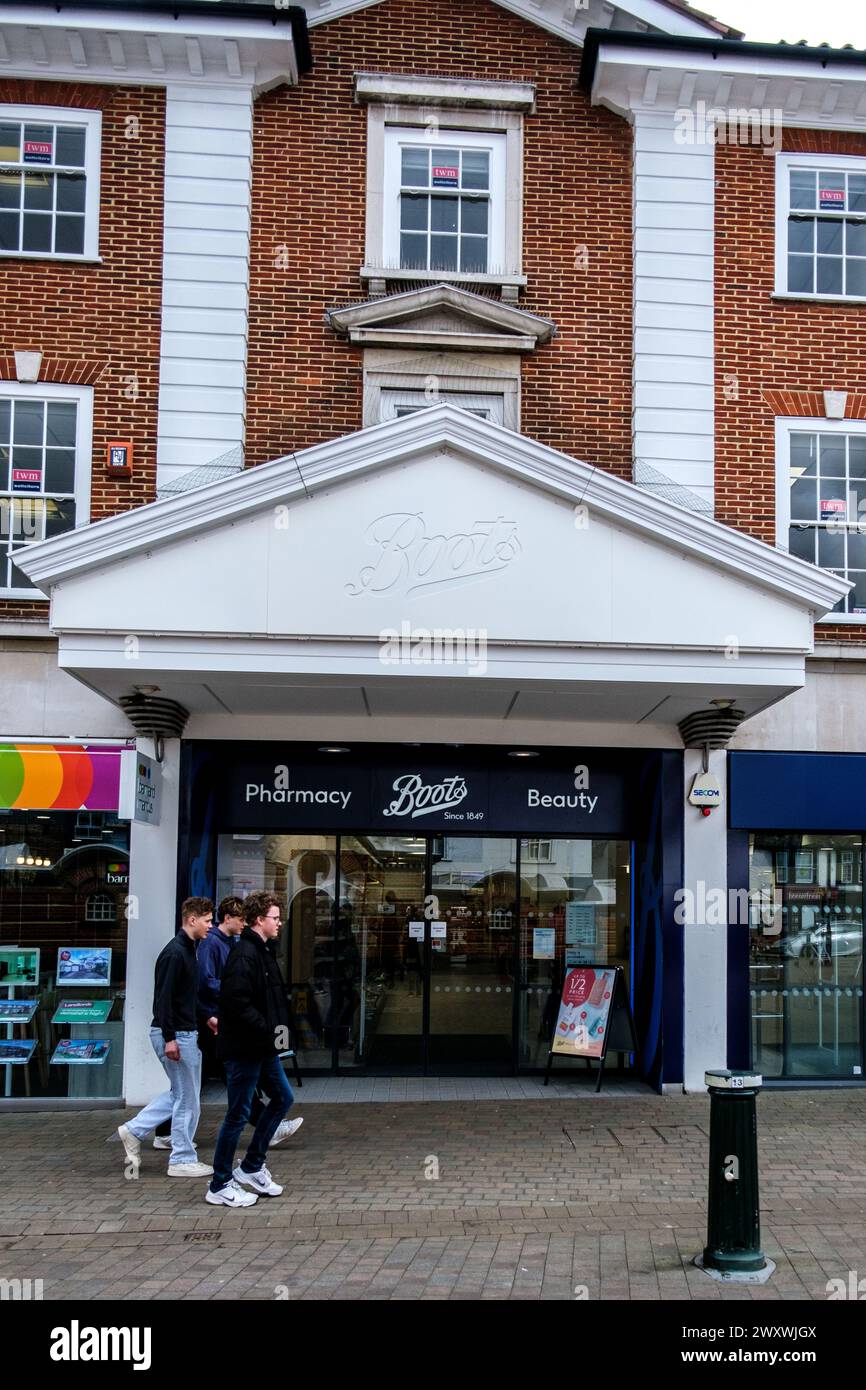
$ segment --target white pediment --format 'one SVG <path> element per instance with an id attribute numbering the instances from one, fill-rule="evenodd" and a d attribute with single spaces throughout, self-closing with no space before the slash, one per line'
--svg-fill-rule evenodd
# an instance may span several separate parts
<path id="1" fill-rule="evenodd" d="M 550 738 L 549 720 L 651 722 L 675 734 L 676 722 L 716 697 L 733 698 L 748 716 L 801 686 L 814 623 L 847 589 L 845 582 L 759 542 L 641 491 L 633 485 L 450 405 L 437 405 L 246 471 L 237 477 L 115 517 L 27 550 L 20 563 L 49 595 L 61 666 L 116 703 L 134 687 L 152 687 L 194 713 L 196 734 L 239 735 L 233 717 L 274 718 L 275 736 L 324 737 L 357 735 L 462 738 L 462 721 L 508 721 L 509 736 Z"/>
<path id="2" fill-rule="evenodd" d="M 438 350 L 452 350 L 525 352 L 551 340 L 555 327 L 552 322 L 496 300 L 460 289 L 453 285 L 440 283 L 375 299 L 329 311 L 328 320 L 335 332 L 357 345 L 384 347 L 425 347 Z"/>
<path id="3" fill-rule="evenodd" d="M 742 650 L 809 650 L 812 619 L 832 606 L 846 589 L 844 581 L 739 533 L 643 493 L 632 485 L 451 406 L 441 405 L 298 453 L 179 498 L 158 502 L 31 548 L 22 565 L 52 597 L 52 624 L 56 630 L 370 640 L 406 621 L 425 628 L 483 628 L 492 643 L 722 648 L 734 641 Z"/>
<path id="4" fill-rule="evenodd" d="M 739 37 L 738 31 L 690 6 L 686 0 L 581 0 L 580 5 L 570 0 L 495 0 L 496 4 L 571 43 L 582 45 L 588 29 L 595 27 L 628 29 L 697 37 L 717 35 Z M 315 0 L 300 0 L 314 37 L 316 27 L 382 0 Z"/>

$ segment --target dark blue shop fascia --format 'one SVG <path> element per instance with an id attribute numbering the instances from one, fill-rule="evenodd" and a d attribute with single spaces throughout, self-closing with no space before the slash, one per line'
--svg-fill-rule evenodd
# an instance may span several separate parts
<path id="1" fill-rule="evenodd" d="M 774 830 L 846 832 L 862 832 L 866 827 L 866 754 L 825 754 L 742 751 L 729 754 L 729 825 L 732 830 Z"/>
<path id="2" fill-rule="evenodd" d="M 222 833 L 311 832 L 340 834 L 362 831 L 447 834 L 571 835 L 630 839 L 634 846 L 634 1005 L 643 1076 L 656 1088 L 683 1080 L 683 929 L 675 921 L 676 891 L 683 884 L 683 754 L 676 750 L 543 747 L 528 761 L 511 759 L 504 747 L 366 744 L 333 756 L 312 745 L 265 742 L 184 741 L 182 749 L 177 901 L 193 895 L 215 897 L 218 836 Z M 413 816 L 409 788 L 418 783 L 446 787 L 445 802 Z M 575 779 L 579 768 L 587 769 L 588 791 L 583 797 Z M 458 781 L 450 806 L 446 788 Z"/>

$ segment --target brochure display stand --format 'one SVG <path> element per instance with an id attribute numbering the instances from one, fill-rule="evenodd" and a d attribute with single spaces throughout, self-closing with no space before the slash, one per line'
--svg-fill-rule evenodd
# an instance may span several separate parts
<path id="1" fill-rule="evenodd" d="M 622 968 L 599 965 L 583 965 L 567 971 L 563 985 L 559 1013 L 554 1027 L 545 1074 L 545 1087 L 549 1082 L 554 1055 L 598 1060 L 599 1067 L 596 1093 L 601 1089 L 604 1065 L 608 1051 L 637 1052 L 637 1041 Z"/>
<path id="2" fill-rule="evenodd" d="M 0 987 L 5 986 L 5 998 L 0 1000 L 0 1025 L 5 1024 L 5 1036 L 0 1041 L 0 1063 L 5 1071 L 3 1093 L 7 1098 L 12 1096 L 12 1066 L 28 1064 L 36 1048 L 36 1041 L 32 1039 L 14 1039 L 14 1028 L 30 1023 L 38 1006 L 38 997 L 32 998 L 33 989 L 38 990 L 40 952 L 38 948 L 9 947 L 0 947 Z M 15 1000 L 16 988 L 24 988 L 30 997 L 22 1000 Z M 29 1070 L 24 1076 L 25 1094 L 30 1094 Z"/>

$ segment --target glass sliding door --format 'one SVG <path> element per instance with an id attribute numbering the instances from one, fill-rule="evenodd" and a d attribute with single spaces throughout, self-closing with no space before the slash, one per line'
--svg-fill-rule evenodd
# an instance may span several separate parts
<path id="1" fill-rule="evenodd" d="M 509 1073 L 513 1065 L 514 963 L 514 930 L 516 918 L 516 841 L 486 837 L 443 837 L 433 842 L 430 885 L 436 917 L 430 924 L 430 981 L 428 1069 L 434 1073 L 451 1068 Z"/>
<path id="2" fill-rule="evenodd" d="M 338 1040 L 340 1066 L 420 1071 L 423 1064 L 423 929 L 427 841 L 423 837 L 371 834 L 341 837 L 341 878 L 335 966 L 335 991 L 339 1001 L 340 1033 Z"/>

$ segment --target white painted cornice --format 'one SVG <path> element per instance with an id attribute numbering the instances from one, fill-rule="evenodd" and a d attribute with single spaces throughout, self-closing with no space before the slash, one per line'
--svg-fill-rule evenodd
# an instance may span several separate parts
<path id="1" fill-rule="evenodd" d="M 555 325 L 550 321 L 498 301 L 466 291 L 445 282 L 329 311 L 327 317 L 332 328 L 355 344 L 371 346 L 426 346 L 440 350 L 462 349 L 476 351 L 531 351 L 554 336 Z M 441 309 L 447 312 L 442 327 L 432 328 L 418 321 Z"/>
<path id="2" fill-rule="evenodd" d="M 385 73 L 356 73 L 354 88 L 355 101 L 360 104 L 379 103 L 483 108 L 497 110 L 511 110 L 529 114 L 535 111 L 535 85 L 531 83 L 463 80 L 421 75 L 397 75 Z"/>
<path id="3" fill-rule="evenodd" d="M 69 577 L 116 562 L 313 493 L 392 465 L 404 465 L 437 451 L 461 457 L 573 503 L 585 505 L 609 521 L 785 597 L 820 616 L 833 607 L 850 587 L 847 582 L 737 531 L 656 498 L 629 483 L 560 452 L 449 405 L 441 404 L 289 455 L 181 497 L 156 502 L 25 549 L 18 564 L 45 593 Z"/>
<path id="4" fill-rule="evenodd" d="M 165 86 L 169 83 L 228 86 L 237 83 L 261 93 L 283 83 L 295 85 L 299 78 L 290 20 L 276 9 L 277 24 L 230 16 L 137 12 L 135 6 L 107 14 L 105 10 L 66 8 L 55 11 L 42 6 L 7 4 L 0 9 L 0 76 L 101 83 Z"/>
<path id="5" fill-rule="evenodd" d="M 859 64 L 847 52 L 843 61 L 833 62 L 832 50 L 815 59 L 793 56 L 797 49 L 780 45 L 774 54 L 737 51 L 735 45 L 721 45 L 711 51 L 701 47 L 692 50 L 610 42 L 600 38 L 592 88 L 592 101 L 630 119 L 638 112 L 676 113 L 677 117 L 703 103 L 704 113 L 712 107 L 724 112 L 753 110 L 763 112 L 767 124 L 781 112 L 781 125 L 842 130 L 866 129 L 866 54 Z"/>

